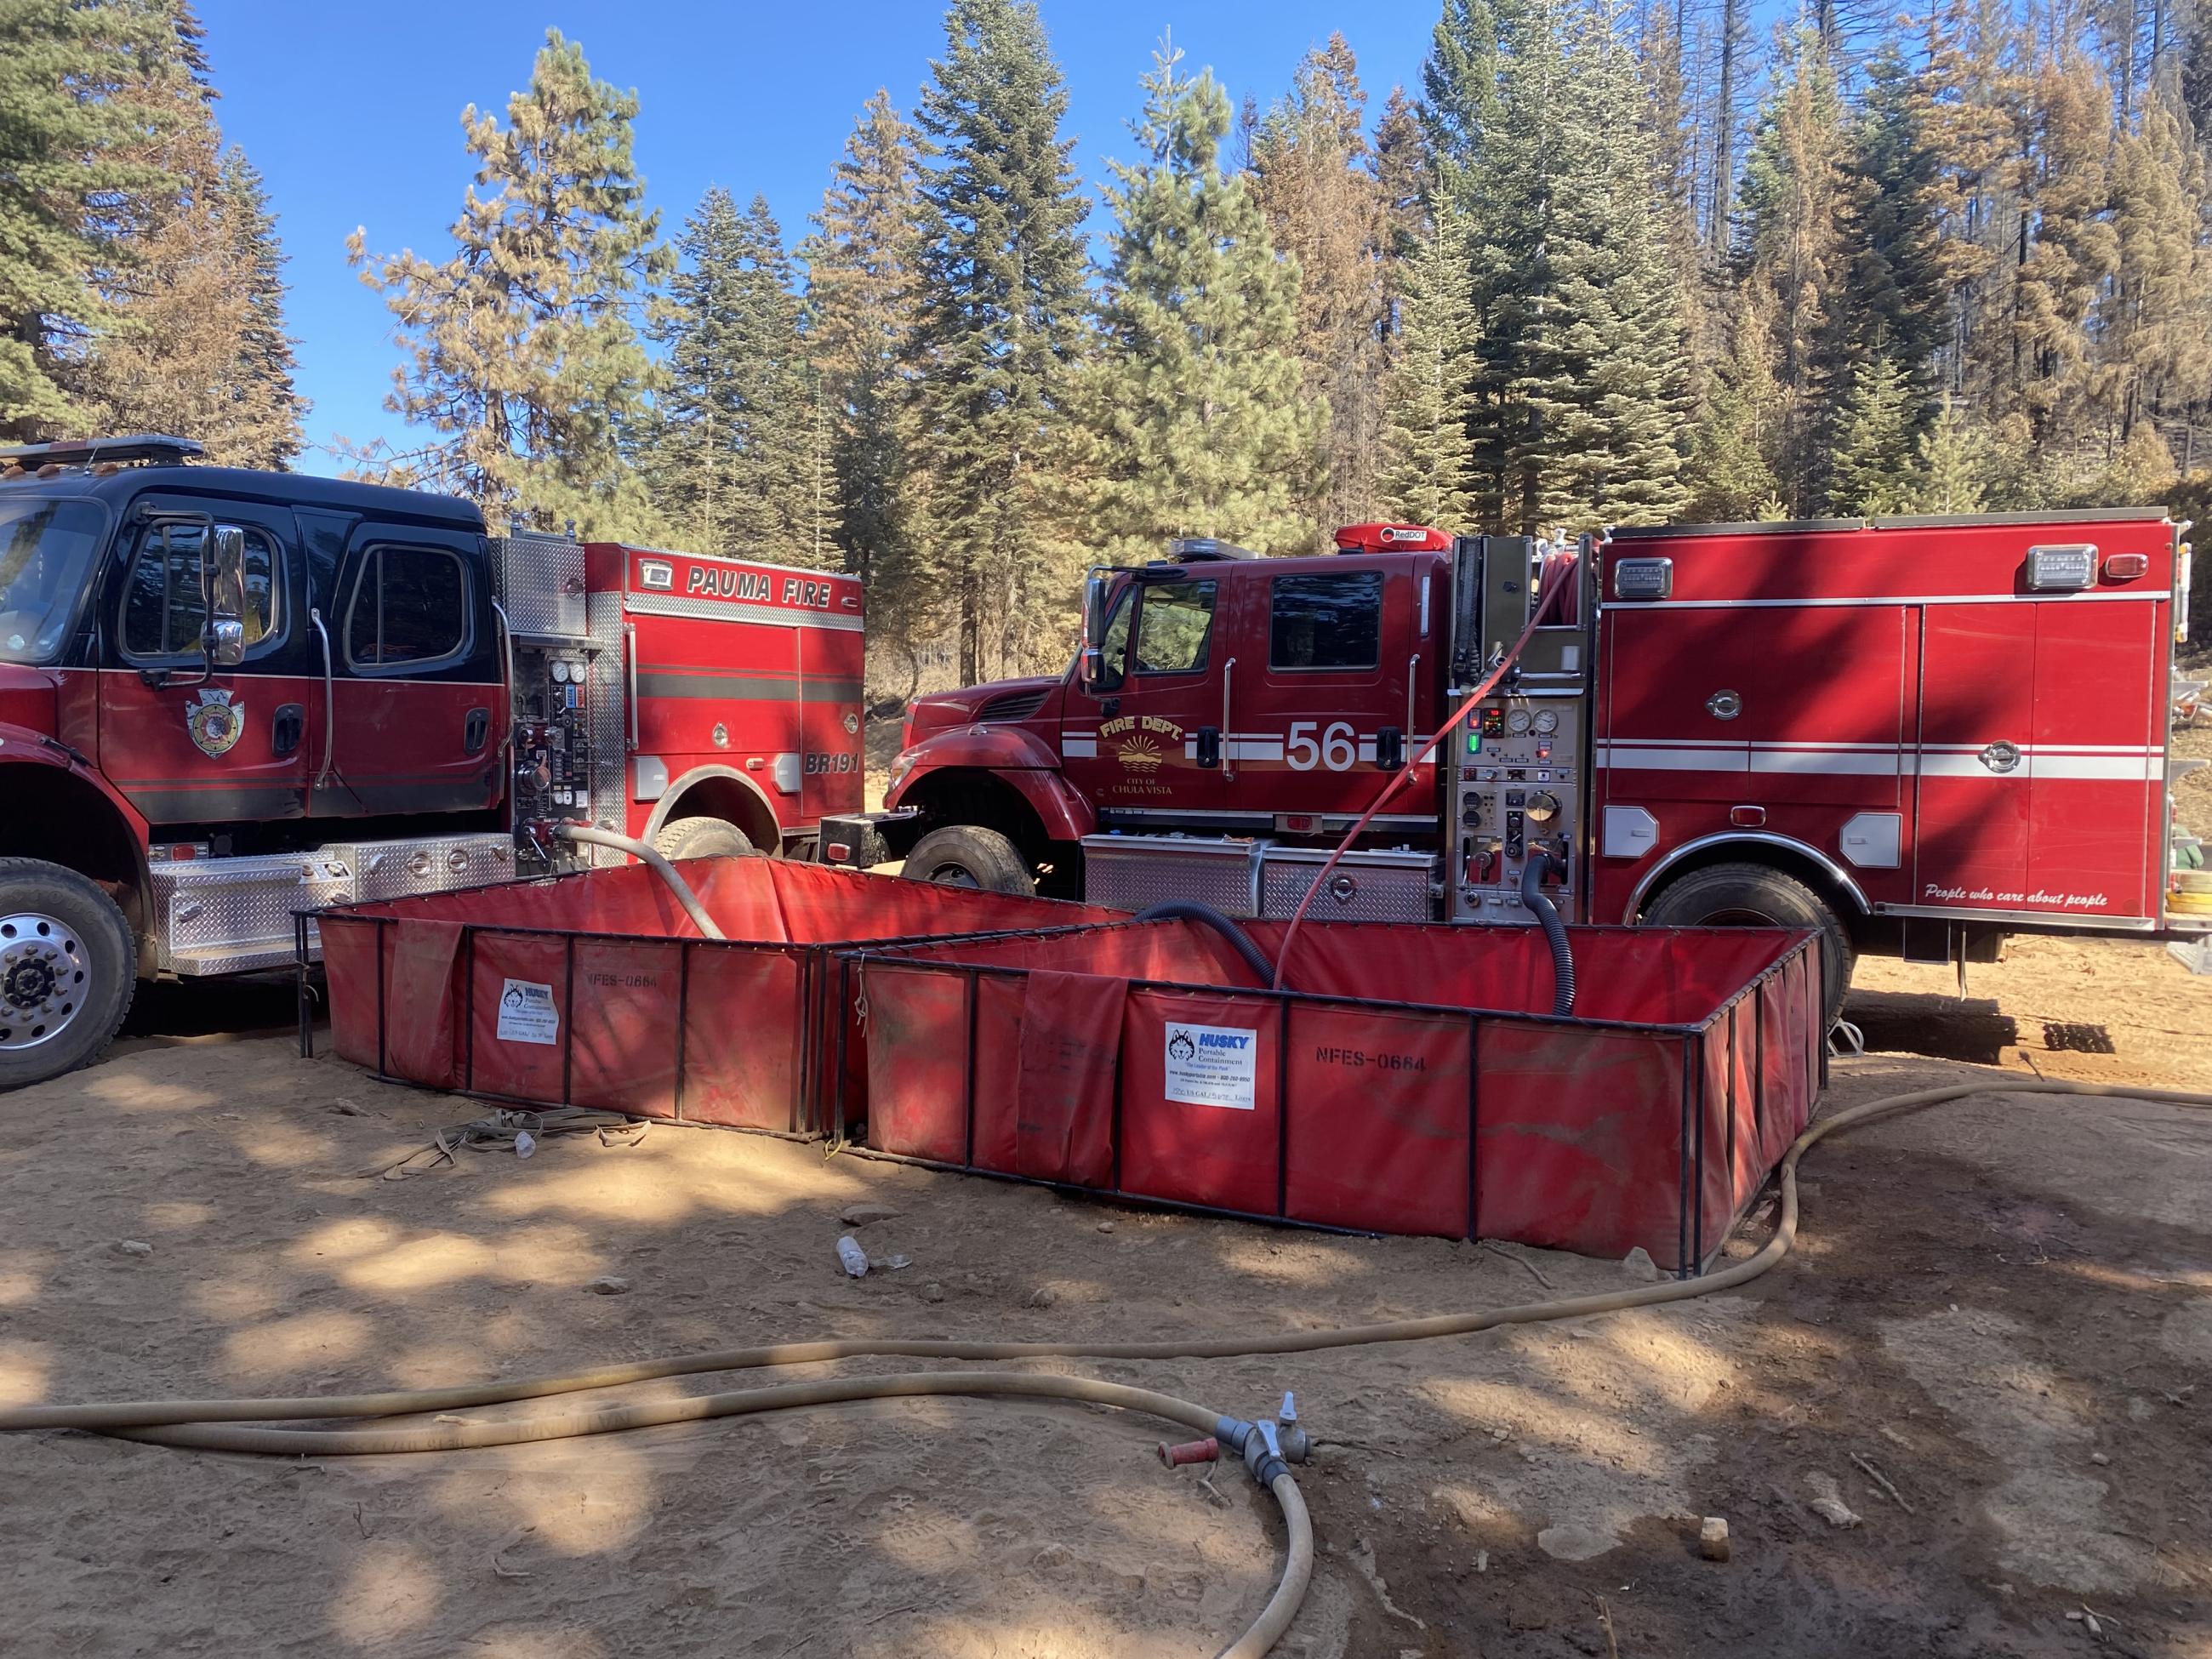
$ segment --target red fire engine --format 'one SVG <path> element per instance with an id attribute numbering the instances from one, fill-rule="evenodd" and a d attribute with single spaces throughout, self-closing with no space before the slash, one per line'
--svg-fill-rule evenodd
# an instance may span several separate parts
<path id="1" fill-rule="evenodd" d="M 198 445 L 143 436 L 0 450 L 0 1088 L 57 1074 L 94 1054 L 121 1022 L 135 976 L 222 975 L 290 963 L 295 909 L 492 882 L 623 855 L 556 838 L 564 819 L 642 838 L 674 857 L 757 850 L 811 854 L 821 815 L 854 809 L 861 799 L 862 596 L 852 578 L 733 560 L 530 535 L 492 538 L 474 507 L 425 494 L 313 477 L 187 465 Z"/>
<path id="2" fill-rule="evenodd" d="M 2170 911 L 2166 687 L 2188 563 L 2179 526 L 2154 510 L 1620 530 L 1583 548 L 1571 585 L 1477 712 L 1382 808 L 1310 905 L 1314 918 L 1527 923 L 1519 878 L 1532 848 L 1551 854 L 1555 901 L 1574 921 L 1808 925 L 1824 930 L 1837 1003 L 1856 951 L 1958 963 L 1990 957 L 2006 931 L 2057 929 L 2160 936 L 2209 925 Z M 1336 556 L 1261 559 L 1211 542 L 1179 542 L 1160 563 L 1092 573 L 1084 652 L 1063 677 L 1002 682 L 917 701 L 880 820 L 826 828 L 830 858 L 905 854 L 907 874 L 1021 891 L 1033 881 L 1126 907 L 1194 897 L 1238 916 L 1290 915 L 1343 833 L 1529 623 L 1542 549 L 1529 540 L 1377 524 L 1341 532 Z"/>

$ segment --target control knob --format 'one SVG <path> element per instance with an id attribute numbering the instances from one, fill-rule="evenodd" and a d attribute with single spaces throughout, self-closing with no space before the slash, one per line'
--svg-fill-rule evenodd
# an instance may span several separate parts
<path id="1" fill-rule="evenodd" d="M 1525 811 L 1528 820 L 1534 823 L 1547 822 L 1556 816 L 1561 805 L 1557 795 L 1548 790 L 1539 790 L 1530 793 L 1526 803 Z"/>

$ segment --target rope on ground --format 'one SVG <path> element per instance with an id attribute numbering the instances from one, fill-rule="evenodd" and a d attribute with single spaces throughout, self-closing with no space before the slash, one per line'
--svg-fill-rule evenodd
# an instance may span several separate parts
<path id="1" fill-rule="evenodd" d="M 529 1109 L 500 1109 L 485 1116 L 435 1131 L 431 1141 L 398 1161 L 362 1171 L 362 1178 L 409 1179 L 457 1160 L 455 1154 L 466 1149 L 481 1152 L 517 1149 L 521 1135 L 529 1135 L 533 1146 L 554 1136 L 593 1133 L 603 1146 L 635 1146 L 644 1139 L 649 1123 L 617 1113 L 572 1106 Z"/>

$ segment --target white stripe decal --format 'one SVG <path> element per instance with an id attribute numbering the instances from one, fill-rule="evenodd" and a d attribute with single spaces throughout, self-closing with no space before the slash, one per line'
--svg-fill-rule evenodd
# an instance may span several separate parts
<path id="1" fill-rule="evenodd" d="M 1669 609 L 1727 610 L 1764 608 L 1867 608 L 1929 605 L 2150 601 L 2170 599 L 2171 590 L 2143 590 L 2106 592 L 1881 596 L 1872 597 L 1717 599 L 1675 599 L 1607 602 L 1601 608 L 1607 612 L 1662 611 Z"/>
<path id="2" fill-rule="evenodd" d="M 1063 736 L 1061 747 L 1064 758 L 1097 758 L 1098 751 L 1097 739 L 1093 737 Z"/>
<path id="3" fill-rule="evenodd" d="M 1632 747 L 1620 743 L 1599 745 L 1595 753 L 1595 765 L 1613 769 L 1791 775 L 1886 776 L 1919 775 L 1933 777 L 2027 780 L 2158 781 L 2166 769 L 2162 750 L 2116 746 L 2093 752 L 2087 744 L 2023 748 L 2018 765 L 2000 773 L 1982 762 L 1984 745 L 1929 745 L 1918 750 L 1840 744 L 1824 750 L 1805 745 L 1656 746 L 1646 741 Z"/>
<path id="4" fill-rule="evenodd" d="M 1901 770 L 1901 757 L 1895 749 L 1882 752 L 1827 752 L 1760 748 L 1752 752 L 1750 771 L 1765 774 L 1812 774 L 1896 776 Z"/>

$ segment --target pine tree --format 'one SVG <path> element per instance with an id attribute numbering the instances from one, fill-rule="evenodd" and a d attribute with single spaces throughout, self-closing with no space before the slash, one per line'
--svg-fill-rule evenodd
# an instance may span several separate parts
<path id="1" fill-rule="evenodd" d="M 933 64 L 915 120 L 929 143 L 921 194 L 922 319 L 915 356 L 916 445 L 927 494 L 926 569 L 953 595 L 963 682 L 1057 647 L 1068 594 L 1050 511 L 1071 373 L 1083 347 L 1085 256 L 1081 224 L 1090 204 L 1076 191 L 1070 141 L 1059 135 L 1068 97 L 1032 0 L 955 0 L 945 16 L 946 52 Z"/>
<path id="2" fill-rule="evenodd" d="M 878 90 L 860 115 L 815 221 L 817 231 L 801 250 L 808 271 L 807 307 L 810 337 L 833 423 L 831 455 L 836 485 L 837 536 L 848 567 L 869 584 L 871 630 L 905 640 L 927 607 L 916 603 L 922 583 L 916 571 L 908 473 L 912 464 L 908 374 L 918 325 L 916 192 L 920 169 L 913 131 Z"/>
<path id="3" fill-rule="evenodd" d="M 2117 278 L 2100 296 L 2099 336 L 2107 369 L 2101 398 L 2119 443 L 2132 440 L 2137 422 L 2199 409 L 2212 394 L 2212 226 L 2206 220 L 2203 156 L 2188 144 L 2180 116 L 2162 91 L 2148 94 L 2137 131 L 2120 134 L 2115 146 L 2112 180 L 2112 223 L 2117 239 Z"/>
<path id="4" fill-rule="evenodd" d="M 1919 436 L 1917 453 L 1917 497 L 1909 510 L 1929 514 L 1963 514 L 1984 512 L 1994 466 L 1989 435 L 1946 396 L 1931 426 Z"/>
<path id="5" fill-rule="evenodd" d="M 509 97 L 507 125 L 471 106 L 461 120 L 478 172 L 453 229 L 456 253 L 436 262 L 410 252 L 372 259 L 362 229 L 348 243 L 365 284 L 384 294 L 408 352 L 386 407 L 436 435 L 405 453 L 375 444 L 356 456 L 369 476 L 428 486 L 474 500 L 495 526 L 517 519 L 543 530 L 574 522 L 586 536 L 650 538 L 658 527 L 641 474 L 631 464 L 656 378 L 634 319 L 641 291 L 668 268 L 657 210 L 647 210 L 631 154 L 637 98 L 593 78 L 581 48 L 552 30 L 537 57 L 529 89 Z"/>
<path id="6" fill-rule="evenodd" d="M 1834 449 L 1828 470 L 1826 510 L 1835 515 L 1869 515 L 1910 510 L 1915 491 L 1911 474 L 1916 434 L 1915 407 L 1909 379 L 1893 356 L 1883 354 L 1859 366 L 1836 421 L 1831 440 Z"/>
<path id="7" fill-rule="evenodd" d="M 1380 489 L 1386 513 L 1399 520 L 1455 530 L 1472 527 L 1474 514 L 1468 422 L 1474 409 L 1473 383 L 1477 332 L 1470 287 L 1471 255 L 1465 223 L 1455 211 L 1443 208 L 1416 256 L 1402 265 L 1399 340 L 1385 398 L 1384 469 Z"/>
<path id="8" fill-rule="evenodd" d="M 1846 181 L 1843 112 L 1826 55 L 1815 32 L 1802 26 L 1784 35 L 1777 83 L 1759 125 L 1741 185 L 1735 252 L 1742 304 L 1757 305 L 1766 320 L 1776 396 L 1768 457 L 1789 510 L 1802 514 L 1818 496 L 1823 471 L 1824 404 L 1830 392 L 1822 348 L 1841 324 L 1833 313 L 1848 257 L 1841 232 Z"/>
<path id="9" fill-rule="evenodd" d="M 161 9 L 127 0 L 0 0 L 0 437 L 27 440 L 81 424 L 82 415 L 62 383 L 64 367 L 112 317 L 91 280 L 95 270 L 120 260 L 119 241 L 131 227 L 114 218 L 115 204 L 139 201 L 176 187 L 158 168 L 126 153 L 160 136 L 146 125 L 152 112 L 118 95 L 140 75 L 143 58 L 167 51 L 174 33 Z"/>
<path id="10" fill-rule="evenodd" d="M 1995 419 L 2010 407 L 2010 319 L 2015 247 L 2025 213 L 2021 200 L 2027 140 L 2020 116 L 2025 100 L 2014 60 L 2016 33 L 2007 0 L 1945 0 L 1929 18 L 1924 67 L 1920 76 L 1919 123 L 1936 163 L 1929 192 L 1937 227 L 1936 259 L 1948 312 L 1940 377 L 1949 391 Z"/>
<path id="11" fill-rule="evenodd" d="M 1716 367 L 1705 405 L 1692 429 L 1692 452 L 1685 472 L 1689 495 L 1683 511 L 1693 522 L 1734 522 L 1787 517 L 1786 509 L 1768 510 L 1767 503 L 1780 501 L 1780 485 L 1768 459 L 1778 392 L 1772 374 L 1771 338 L 1763 303 L 1755 296 L 1745 296 L 1733 320 L 1729 353 Z"/>
<path id="12" fill-rule="evenodd" d="M 1916 432 L 1932 411 L 1936 356 L 1945 339 L 1946 324 L 1933 190 L 1938 161 L 1922 132 L 1919 92 L 1893 41 L 1876 53 L 1867 69 L 1867 88 L 1851 132 L 1850 179 L 1839 233 L 1847 258 L 1826 354 L 1827 375 L 1844 383 L 1873 356 L 1894 359 L 1917 404 L 1912 415 Z"/>
<path id="13" fill-rule="evenodd" d="M 1379 457 L 1387 256 L 1391 233 L 1363 128 L 1364 94 L 1352 51 L 1340 33 L 1308 53 L 1294 74 L 1292 91 L 1259 124 L 1249 145 L 1255 192 L 1274 246 L 1295 262 L 1298 272 L 1297 352 L 1303 363 L 1305 397 L 1328 412 L 1307 491 L 1313 550 L 1324 547 L 1330 527 L 1372 518 Z"/>
<path id="14" fill-rule="evenodd" d="M 296 456 L 302 442 L 301 426 L 311 404 L 295 390 L 296 346 L 286 326 L 284 268 L 289 258 L 282 250 L 263 179 L 235 147 L 225 157 L 218 180 L 223 220 L 246 301 L 245 324 L 240 334 L 234 370 L 239 404 L 259 435 L 252 447 L 240 447 L 261 466 L 284 467 Z"/>
<path id="15" fill-rule="evenodd" d="M 1384 220 L 1386 270 L 1395 276 L 1401 262 L 1415 257 L 1425 242 L 1429 184 L 1433 165 L 1418 107 L 1401 88 L 1393 88 L 1375 131 L 1372 144 L 1374 173 Z"/>
<path id="16" fill-rule="evenodd" d="M 1469 61 L 1510 64 L 1487 101 L 1479 149 L 1451 157 L 1443 176 L 1461 181 L 1449 204 L 1465 214 L 1475 232 L 1474 291 L 1480 333 L 1473 430 L 1480 520 L 1528 530 L 1662 520 L 1680 506 L 1686 386 L 1679 281 L 1665 254 L 1648 128 L 1613 113 L 1636 108 L 1642 97 L 1615 0 L 1531 0 L 1511 14 L 1499 41 L 1465 45 Z"/>
<path id="17" fill-rule="evenodd" d="M 188 0 L 161 0 L 169 34 L 137 57 L 132 76 L 113 94 L 117 105 L 138 112 L 142 137 L 117 151 L 162 181 L 157 189 L 116 199 L 117 256 L 91 275 L 108 325 L 61 370 L 90 428 L 104 431 L 177 433 L 203 441 L 212 460 L 230 465 L 281 469 L 300 451 L 304 404 L 292 386 L 292 345 L 282 322 L 283 258 L 257 176 L 240 153 L 223 154 L 200 24 Z"/>
<path id="18" fill-rule="evenodd" d="M 2109 218 L 2109 183 L 2106 161 L 2111 142 L 2111 93 L 2094 63 L 2063 40 L 2045 52 L 2031 83 L 2035 149 L 2027 219 L 2021 231 L 2013 325 L 2014 382 L 2043 463 L 2067 473 L 2084 465 L 2094 434 L 2092 317 L 2101 288 L 2118 270 L 2118 239 Z"/>
<path id="19" fill-rule="evenodd" d="M 821 560 L 827 495 L 827 445 L 819 441 L 816 378 L 804 355 L 792 267 L 768 204 L 757 196 L 742 216 L 726 188 L 710 186 L 678 242 L 684 265 L 672 276 L 654 331 L 665 349 L 665 382 L 650 447 L 650 466 L 660 508 L 691 548 L 811 565 Z"/>
<path id="20" fill-rule="evenodd" d="M 1107 556 L 1128 563 L 1155 556 L 1168 537 L 1204 533 L 1273 551 L 1304 551 L 1312 532 L 1297 484 L 1318 437 L 1324 411 L 1299 396 L 1296 265 L 1277 258 L 1248 179 L 1224 173 L 1219 150 L 1231 123 L 1229 100 L 1209 71 L 1194 78 L 1178 69 L 1182 54 L 1164 43 L 1146 77 L 1145 113 L 1132 127 L 1144 159 L 1133 165 L 1113 163 L 1105 196 L 1116 217 L 1099 304 L 1100 352 L 1085 392 L 1086 429 L 1098 453 L 1092 522 Z"/>

